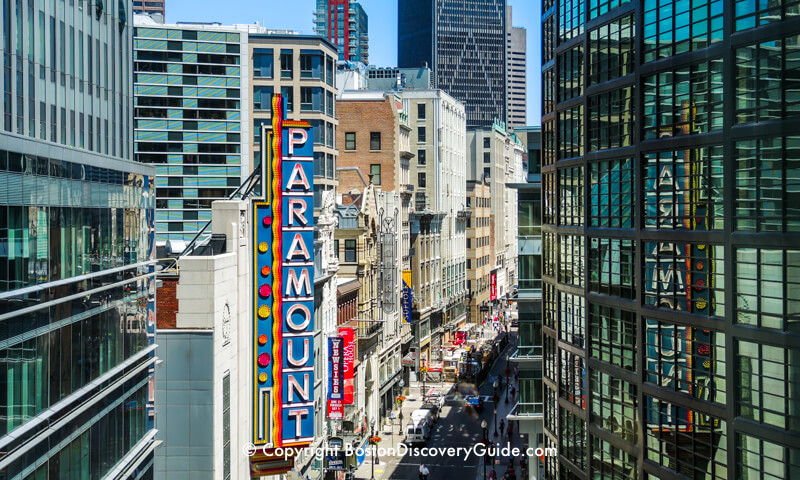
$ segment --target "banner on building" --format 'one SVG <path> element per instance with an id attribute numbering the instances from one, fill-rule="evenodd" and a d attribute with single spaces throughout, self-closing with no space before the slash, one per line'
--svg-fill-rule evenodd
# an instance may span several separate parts
<path id="1" fill-rule="evenodd" d="M 343 338 L 339 337 L 330 337 L 328 341 L 328 362 L 329 374 L 327 408 L 328 414 L 328 418 L 339 419 L 343 418 L 344 378 Z"/>
<path id="2" fill-rule="evenodd" d="M 497 299 L 497 272 L 495 271 L 490 273 L 490 301 L 493 301 Z"/>
<path id="3" fill-rule="evenodd" d="M 283 121 L 281 95 L 273 97 L 272 130 L 262 132 L 262 198 L 253 201 L 253 353 L 253 388 L 252 443 L 258 446 L 275 447 L 308 446 L 314 437 L 314 327 L 313 172 L 313 132 L 308 122 Z"/>
<path id="4" fill-rule="evenodd" d="M 402 305 L 403 321 L 406 323 L 411 323 L 412 317 L 411 311 L 412 309 L 412 296 L 411 289 L 412 281 L 411 270 L 403 270 L 402 275 Z"/>
<path id="5" fill-rule="evenodd" d="M 356 351 L 356 338 L 354 329 L 347 327 L 339 327 L 339 335 L 343 340 L 343 404 L 350 404 L 354 403 L 354 374 Z"/>

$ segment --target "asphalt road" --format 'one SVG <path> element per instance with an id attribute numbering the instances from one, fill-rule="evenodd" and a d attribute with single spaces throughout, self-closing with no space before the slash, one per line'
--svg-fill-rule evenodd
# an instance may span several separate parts
<path id="1" fill-rule="evenodd" d="M 490 440 L 498 440 L 492 434 L 494 405 L 491 401 L 485 402 L 481 414 L 476 413 L 473 409 L 465 411 L 463 394 L 452 397 L 452 391 L 430 439 L 424 447 L 433 448 L 470 448 L 481 441 L 483 437 L 481 421 L 485 419 L 488 426 Z M 473 452 L 465 461 L 463 450 L 460 456 L 449 456 L 438 453 L 434 456 L 415 455 L 416 452 L 410 451 L 404 457 L 389 460 L 385 473 L 382 478 L 413 480 L 418 478 L 419 464 L 424 462 L 430 471 L 429 480 L 451 479 L 460 480 L 474 480 L 483 473 L 483 458 L 477 458 Z M 486 398 L 493 394 L 492 380 L 505 368 L 504 355 L 514 351 L 516 342 L 512 341 L 493 367 L 490 378 L 485 382 L 480 394 Z M 475 386 L 462 384 L 459 389 L 463 393 L 475 390 Z M 500 477 L 506 466 L 504 461 L 502 472 L 498 464 L 497 472 Z M 504 410 L 502 405 L 499 409 Z"/>

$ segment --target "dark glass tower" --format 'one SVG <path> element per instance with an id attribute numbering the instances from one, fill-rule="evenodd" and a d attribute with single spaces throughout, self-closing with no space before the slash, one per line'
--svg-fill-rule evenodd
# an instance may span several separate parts
<path id="1" fill-rule="evenodd" d="M 467 127 L 490 128 L 496 118 L 506 122 L 506 27 L 506 0 L 398 0 L 398 67 L 419 67 L 426 63 L 431 68 L 434 78 L 434 87 L 444 90 L 466 106 Z"/>
<path id="2" fill-rule="evenodd" d="M 545 433 L 548 446 L 558 447 L 558 456 L 545 458 L 545 478 L 706 479 L 800 479 L 800 157 L 800 7 L 796 1 L 650 0 L 543 0 L 543 184 Z"/>

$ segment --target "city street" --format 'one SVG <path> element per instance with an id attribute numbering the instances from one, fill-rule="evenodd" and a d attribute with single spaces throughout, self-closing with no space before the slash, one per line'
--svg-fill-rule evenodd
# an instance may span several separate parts
<path id="1" fill-rule="evenodd" d="M 459 384 L 459 392 L 455 392 L 455 385 L 451 383 L 427 383 L 428 386 L 447 393 L 446 403 L 434 428 L 431 439 L 423 446 L 433 448 L 469 448 L 482 441 L 481 421 L 486 420 L 489 440 L 496 444 L 502 440 L 500 436 L 494 436 L 495 426 L 494 422 L 493 383 L 505 369 L 505 356 L 512 353 L 516 347 L 517 339 L 516 331 L 511 331 L 511 341 L 499 356 L 480 392 L 483 402 L 483 410 L 479 415 L 474 410 L 464 411 L 464 395 L 474 392 L 474 384 Z M 402 457 L 379 458 L 379 463 L 373 465 L 372 457 L 368 454 L 364 462 L 356 471 L 356 479 L 372 479 L 380 480 L 389 479 L 417 479 L 420 462 L 430 469 L 429 479 L 483 479 L 484 469 L 483 458 L 476 458 L 473 452 L 465 462 L 463 453 L 460 457 L 414 455 L 411 451 Z M 380 431 L 381 448 L 397 447 L 403 440 L 402 429 L 398 419 L 390 432 L 385 428 Z M 421 384 L 414 382 L 411 387 L 410 393 L 403 407 L 404 423 L 410 418 L 411 412 L 420 407 L 422 403 L 420 394 Z M 497 421 L 503 420 L 514 405 L 513 401 L 505 402 L 505 389 L 498 404 Z M 495 466 L 498 478 L 502 478 L 508 465 L 508 459 L 502 458 Z M 515 428 L 512 447 L 524 448 Z M 517 458 L 517 478 L 521 478 Z M 509 440 L 503 437 L 501 447 Z M 492 464 L 488 463 L 487 472 L 491 470 Z M 516 381 L 513 386 L 517 388 Z"/>

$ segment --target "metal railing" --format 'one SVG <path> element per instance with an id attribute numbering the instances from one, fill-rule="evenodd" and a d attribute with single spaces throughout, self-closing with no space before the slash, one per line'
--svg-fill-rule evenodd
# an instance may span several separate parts
<path id="1" fill-rule="evenodd" d="M 229 195 L 228 200 L 232 200 L 238 196 L 242 199 L 249 198 L 253 193 L 261 178 L 261 168 L 256 168 L 241 184 L 236 190 Z M 209 220 L 197 234 L 191 240 L 180 255 L 182 257 L 189 255 L 200 245 L 208 240 L 211 234 L 206 234 L 203 238 L 205 232 L 211 224 L 211 220 Z M 200 237 L 203 237 L 201 242 Z"/>

